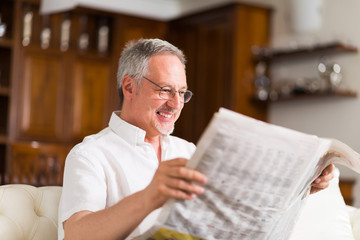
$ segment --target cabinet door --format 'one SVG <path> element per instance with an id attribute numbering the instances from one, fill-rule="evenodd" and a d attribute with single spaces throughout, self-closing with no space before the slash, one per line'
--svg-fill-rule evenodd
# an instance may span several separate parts
<path id="1" fill-rule="evenodd" d="M 95 133 L 102 129 L 106 124 L 108 120 L 106 112 L 107 111 L 109 90 L 110 70 L 111 62 L 106 59 L 99 58 L 93 59 L 78 58 L 74 64 L 73 77 L 73 90 L 72 97 L 73 101 L 72 112 L 72 137 L 77 141 L 81 140 L 84 136 Z"/>
<path id="2" fill-rule="evenodd" d="M 24 56 L 24 69 L 19 80 L 18 86 L 20 90 L 18 96 L 16 96 L 18 104 L 17 113 L 17 138 L 25 140 L 36 140 L 59 141 L 63 139 L 64 126 L 63 125 L 64 120 L 65 84 L 65 66 L 64 59 L 58 54 L 33 52 L 27 51 Z"/>
<path id="3" fill-rule="evenodd" d="M 169 40 L 184 51 L 188 59 L 187 68 L 187 78 L 189 89 L 194 92 L 194 96 L 190 102 L 185 105 L 182 115 L 177 122 L 174 134 L 190 141 L 196 142 L 214 114 L 219 108 L 223 107 L 264 120 L 267 110 L 254 105 L 251 101 L 251 94 L 253 93 L 252 76 L 247 73 L 253 73 L 251 47 L 257 44 L 262 45 L 267 43 L 268 37 L 268 9 L 239 4 L 232 4 L 227 6 L 185 17 L 170 23 L 169 32 Z"/>
<path id="4" fill-rule="evenodd" d="M 188 59 L 187 68 L 187 78 L 189 89 L 194 92 L 194 96 L 190 102 L 184 106 L 183 114 L 180 118 L 176 125 L 175 134 L 190 141 L 196 142 L 214 113 L 221 107 L 231 108 L 231 101 L 233 92 L 231 90 L 231 64 L 232 26 L 231 15 L 226 11 L 218 10 L 207 13 L 195 15 L 191 17 L 185 18 L 171 23 L 169 38 L 171 42 L 183 49 Z"/>
<path id="5" fill-rule="evenodd" d="M 197 100 L 199 100 L 199 93 L 197 88 L 196 90 L 196 81 L 197 67 L 196 63 L 198 55 L 197 51 L 197 47 L 195 39 L 197 34 L 195 26 L 187 26 L 170 25 L 170 30 L 168 38 L 169 41 L 183 51 L 186 57 L 187 62 L 186 67 L 187 83 L 189 91 L 190 90 L 195 94 L 189 102 L 185 104 L 180 116 L 175 125 L 174 135 L 178 136 L 190 141 L 195 141 L 197 133 L 193 131 L 195 130 L 194 125 L 197 119 L 195 108 L 197 107 Z"/>

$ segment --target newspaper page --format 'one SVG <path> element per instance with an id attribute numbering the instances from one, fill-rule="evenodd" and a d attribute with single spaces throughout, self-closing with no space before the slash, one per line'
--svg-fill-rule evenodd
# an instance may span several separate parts
<path id="1" fill-rule="evenodd" d="M 188 163 L 189 167 L 195 168 L 207 175 L 208 181 L 205 186 L 205 193 L 192 200 L 169 200 L 162 209 L 157 223 L 146 233 L 138 239 L 151 239 L 155 240 L 172 239 L 187 240 L 194 239 L 240 239 L 244 240 L 287 239 L 290 235 L 299 210 L 309 193 L 310 184 L 328 159 L 319 160 L 331 145 L 332 141 L 259 121 L 225 109 L 221 109 L 214 116 L 199 142 L 195 153 Z"/>
<path id="2" fill-rule="evenodd" d="M 344 143 L 336 139 L 330 139 L 331 141 L 331 145 L 329 149 L 326 153 L 322 158 L 322 162 L 321 163 L 323 168 L 326 166 L 330 163 L 339 164 L 343 165 L 360 174 L 360 154 L 355 151 L 354 150 Z"/>

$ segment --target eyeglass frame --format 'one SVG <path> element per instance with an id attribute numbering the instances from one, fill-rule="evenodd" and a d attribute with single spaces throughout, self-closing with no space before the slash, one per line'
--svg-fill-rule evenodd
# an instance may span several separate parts
<path id="1" fill-rule="evenodd" d="M 145 79 L 156 86 L 160 88 L 159 92 L 159 96 L 160 98 L 165 100 L 169 100 L 171 98 L 165 98 L 160 95 L 163 93 L 167 94 L 166 93 L 164 88 L 169 88 L 171 92 L 170 92 L 172 99 L 175 95 L 177 91 L 178 93 L 182 103 L 188 103 L 191 99 L 194 94 L 189 90 L 174 90 L 173 88 L 166 86 L 162 87 L 151 80 L 144 76 L 142 77 Z M 186 102 L 185 96 L 187 92 L 188 94 L 189 92 L 190 96 Z M 183 97 L 180 96 L 181 92 L 185 92 L 183 94 Z"/>

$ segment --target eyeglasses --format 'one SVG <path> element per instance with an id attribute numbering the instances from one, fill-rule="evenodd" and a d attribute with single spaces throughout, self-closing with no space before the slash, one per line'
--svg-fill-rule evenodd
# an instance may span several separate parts
<path id="1" fill-rule="evenodd" d="M 168 87 L 162 87 L 157 84 L 149 79 L 145 77 L 142 77 L 145 79 L 156 86 L 160 88 L 159 93 L 159 97 L 162 99 L 169 100 L 169 99 L 174 97 L 176 92 L 178 92 L 180 99 L 181 103 L 185 103 L 189 102 L 193 94 L 191 91 L 187 90 L 179 90 L 177 91 L 172 88 Z"/>

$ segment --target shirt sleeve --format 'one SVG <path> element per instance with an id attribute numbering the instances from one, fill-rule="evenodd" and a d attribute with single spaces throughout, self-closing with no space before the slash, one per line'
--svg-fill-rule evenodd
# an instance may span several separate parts
<path id="1" fill-rule="evenodd" d="M 71 151 L 67 157 L 65 165 L 64 174 L 63 190 L 61 198 L 61 202 L 59 210 L 61 224 L 75 213 L 84 210 L 93 211 L 97 211 L 105 208 L 106 204 L 106 183 L 103 169 L 99 161 L 93 161 L 97 156 L 94 154 L 84 151 L 78 148 L 76 148 Z"/>

